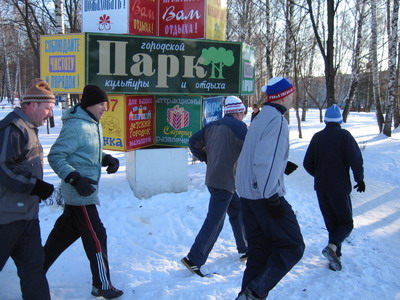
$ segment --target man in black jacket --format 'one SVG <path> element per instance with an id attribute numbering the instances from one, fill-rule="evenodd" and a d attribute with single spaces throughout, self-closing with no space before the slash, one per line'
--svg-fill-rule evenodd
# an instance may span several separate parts
<path id="1" fill-rule="evenodd" d="M 363 180 L 363 160 L 361 152 L 356 142 L 351 133 L 346 130 L 341 128 L 342 119 L 340 108 L 335 104 L 326 110 L 325 117 L 326 128 L 315 134 L 312 139 L 306 153 L 303 164 L 308 173 L 314 177 L 314 187 L 316 191 L 321 212 L 329 234 L 329 241 L 327 246 L 323 249 L 322 253 L 329 261 L 330 269 L 337 271 L 342 270 L 341 259 L 342 254 L 341 249 L 342 242 L 349 236 L 353 228 L 352 206 L 350 197 L 351 189 L 351 184 L 349 170 L 352 169 L 354 179 L 357 183 L 354 187 L 359 192 L 365 192 L 365 184 Z"/>

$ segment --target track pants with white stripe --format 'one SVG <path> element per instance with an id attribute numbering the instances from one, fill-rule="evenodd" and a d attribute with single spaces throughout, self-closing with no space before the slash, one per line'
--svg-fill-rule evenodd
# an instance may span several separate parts
<path id="1" fill-rule="evenodd" d="M 92 283 L 96 288 L 103 289 L 110 289 L 112 286 L 110 279 L 109 268 L 107 256 L 107 238 L 106 231 L 99 217 L 96 205 L 78 206 L 74 206 L 66 204 L 62 215 L 57 220 L 48 238 L 44 247 L 45 255 L 44 270 L 47 271 L 54 262 L 61 254 L 65 250 L 79 238 L 81 238 L 87 256 L 90 262 L 90 266 L 92 275 Z"/>

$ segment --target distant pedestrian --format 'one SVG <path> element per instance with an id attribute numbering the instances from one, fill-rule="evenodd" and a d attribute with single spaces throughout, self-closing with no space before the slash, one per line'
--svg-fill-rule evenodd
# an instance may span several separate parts
<path id="1" fill-rule="evenodd" d="M 43 269 L 44 255 L 38 217 L 40 199 L 44 200 L 52 195 L 54 188 L 52 184 L 43 181 L 43 149 L 38 137 L 38 127 L 42 126 L 51 115 L 54 107 L 55 99 L 54 95 L 47 82 L 37 78 L 27 90 L 21 101 L 21 107 L 16 108 L 0 121 L 0 141 L 1 145 L 0 154 L 0 272 L 8 259 L 12 258 L 17 268 L 17 273 L 20 279 L 21 292 L 23 300 L 50 300 L 49 286 Z M 4 283 L 2 288 L 6 288 Z"/>
<path id="2" fill-rule="evenodd" d="M 256 116 L 257 116 L 260 111 L 259 107 L 257 103 L 254 103 L 252 107 L 251 120 L 252 122 L 253 120 Z"/>
<path id="3" fill-rule="evenodd" d="M 106 94 L 100 87 L 93 85 L 86 85 L 83 91 L 81 102 L 65 112 L 62 118 L 63 124 L 59 137 L 51 148 L 48 157 L 50 165 L 61 179 L 61 190 L 65 205 L 63 213 L 57 220 L 45 243 L 45 271 L 47 271 L 57 258 L 71 245 L 78 239 L 81 238 L 86 254 L 89 260 L 92 277 L 92 296 L 101 296 L 107 299 L 117 298 L 122 295 L 123 291 L 117 289 L 111 284 L 107 252 L 107 233 L 100 219 L 96 206 L 100 204 L 98 196 L 98 185 L 101 173 L 101 167 L 107 167 L 107 173 L 116 173 L 119 167 L 119 160 L 103 152 L 103 140 L 102 127 L 100 120 L 107 109 L 108 99 Z"/>
<path id="4" fill-rule="evenodd" d="M 242 121 L 245 116 L 245 107 L 240 99 L 234 96 L 228 96 L 225 102 L 225 114 L 223 118 L 208 124 L 190 138 L 189 145 L 191 152 L 201 161 L 206 162 L 207 166 L 205 183 L 211 195 L 209 203 L 207 216 L 187 256 L 180 261 L 193 273 L 202 277 L 205 275 L 199 270 L 205 263 L 223 227 L 226 213 L 228 214 L 240 259 L 244 261 L 247 259 L 247 243 L 244 230 L 242 214 L 242 209 L 240 200 L 236 193 L 234 174 L 235 174 L 235 168 L 245 137 L 247 130 L 246 124 Z"/>
<path id="5" fill-rule="evenodd" d="M 239 158 L 236 174 L 236 187 L 242 201 L 244 223 L 248 242 L 248 259 L 242 282 L 242 286 L 237 300 L 258 299 L 265 299 L 268 294 L 302 257 L 305 247 L 299 225 L 290 204 L 285 200 L 284 174 L 290 174 L 298 167 L 293 163 L 288 164 L 289 148 L 289 134 L 288 123 L 283 114 L 293 106 L 294 88 L 290 81 L 282 77 L 273 77 L 262 90 L 267 96 L 263 108 L 257 116 L 251 123 Z"/>
<path id="6" fill-rule="evenodd" d="M 343 241 L 349 236 L 353 228 L 352 206 L 350 197 L 351 189 L 351 183 L 349 171 L 351 167 L 353 173 L 355 182 L 357 183 L 354 187 L 359 192 L 365 192 L 365 187 L 363 169 L 363 159 L 359 146 L 349 131 L 341 128 L 342 118 L 339 106 L 334 104 L 325 111 L 325 120 L 326 126 L 323 130 L 316 133 L 312 139 L 305 155 L 303 164 L 308 173 L 314 177 L 314 187 L 316 191 L 321 212 L 323 216 L 329 235 L 328 245 L 323 249 L 322 253 L 329 261 L 330 269 L 337 271 L 342 270 L 341 258 L 342 254 L 341 250 Z"/>

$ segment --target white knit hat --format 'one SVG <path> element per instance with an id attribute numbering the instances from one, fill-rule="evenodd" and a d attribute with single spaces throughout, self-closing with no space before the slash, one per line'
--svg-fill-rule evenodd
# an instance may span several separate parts
<path id="1" fill-rule="evenodd" d="M 225 107 L 224 105 L 225 114 L 230 113 L 240 113 L 245 111 L 245 107 L 241 100 L 238 97 L 234 96 L 228 96 L 225 100 Z"/>

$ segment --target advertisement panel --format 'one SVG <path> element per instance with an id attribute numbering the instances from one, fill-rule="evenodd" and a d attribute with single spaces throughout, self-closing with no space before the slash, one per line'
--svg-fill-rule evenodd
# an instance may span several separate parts
<path id="1" fill-rule="evenodd" d="M 54 93 L 82 93 L 85 83 L 85 36 L 82 34 L 69 34 L 65 35 L 48 35 L 40 37 L 40 51 L 41 55 L 40 66 L 40 75 L 49 85 L 52 89 Z"/>
<path id="2" fill-rule="evenodd" d="M 126 108 L 126 113 L 125 117 L 127 121 L 126 120 L 127 136 L 127 150 L 132 150 L 140 148 L 154 144 L 154 121 L 155 117 L 154 104 L 154 96 L 137 96 L 127 95 L 126 98 L 127 103 Z"/>
<path id="3" fill-rule="evenodd" d="M 201 128 L 200 124 L 201 120 L 201 96 L 172 96 L 168 97 L 160 96 L 156 96 L 156 137 L 155 144 L 158 145 L 187 147 L 190 136 Z"/>
<path id="4" fill-rule="evenodd" d="M 159 10 L 160 14 L 159 21 L 159 36 L 164 37 L 187 38 L 205 38 L 205 6 L 206 0 L 194 0 L 190 1 L 186 0 L 159 0 Z"/>
<path id="5" fill-rule="evenodd" d="M 82 0 L 82 32 L 90 32 L 113 33 L 128 34 L 128 12 L 129 6 L 128 4 L 129 0 L 115 0 L 111 1 L 97 0 Z"/>
<path id="6" fill-rule="evenodd" d="M 227 0 L 207 0 L 206 15 L 206 39 L 217 40 L 226 40 L 226 28 L 227 6 Z"/>
<path id="7" fill-rule="evenodd" d="M 203 127 L 210 122 L 218 120 L 222 118 L 222 109 L 224 97 L 219 96 L 215 97 L 203 98 L 203 110 L 202 125 Z"/>
<path id="8" fill-rule="evenodd" d="M 109 93 L 167 95 L 173 94 L 222 95 L 239 95 L 240 91 L 241 59 L 241 43 L 204 40 L 162 38 L 120 35 L 87 34 L 87 84 L 94 84 L 99 86 Z"/>
<path id="9" fill-rule="evenodd" d="M 104 149 L 108 150 L 125 151 L 126 149 L 126 131 L 125 104 L 126 103 L 125 96 L 121 95 L 108 95 L 109 101 L 108 109 L 105 113 L 101 120 L 103 131 L 103 137 Z"/>
<path id="10" fill-rule="evenodd" d="M 138 35 L 158 36 L 158 1 L 154 0 L 130 0 L 129 17 L 129 34 Z"/>
<path id="11" fill-rule="evenodd" d="M 255 82 L 255 48 L 245 44 L 243 44 L 242 51 L 242 56 L 243 54 L 242 61 L 242 74 L 241 91 L 241 95 L 252 95 L 254 94 Z"/>

